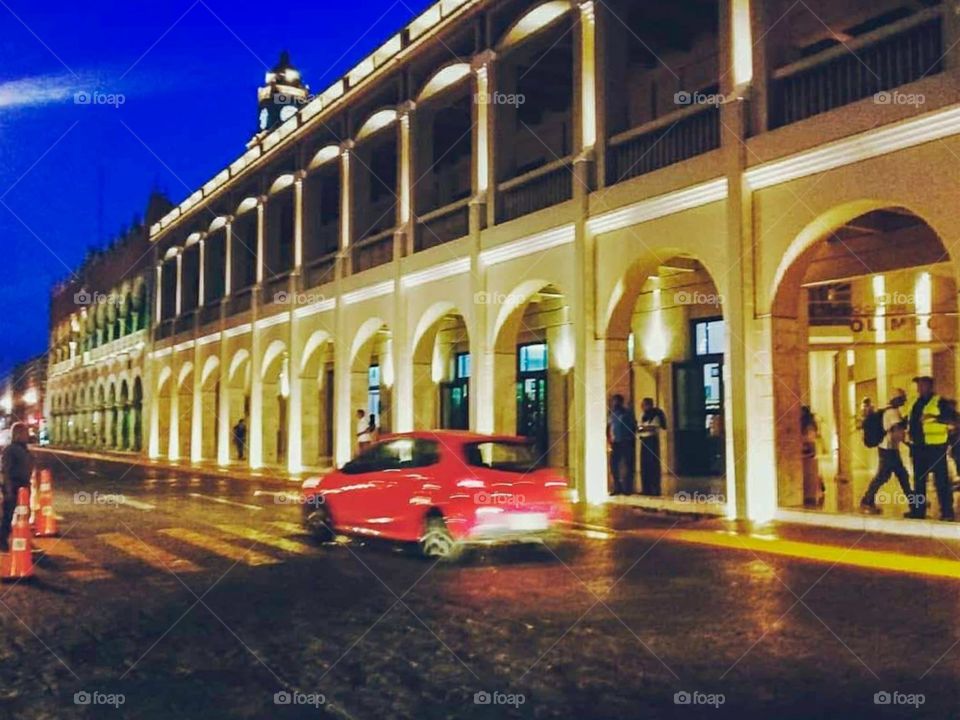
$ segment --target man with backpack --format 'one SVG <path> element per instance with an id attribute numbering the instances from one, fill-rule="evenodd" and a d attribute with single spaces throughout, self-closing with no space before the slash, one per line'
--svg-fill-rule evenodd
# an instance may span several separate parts
<path id="1" fill-rule="evenodd" d="M 881 409 L 873 409 L 863 417 L 862 425 L 864 442 L 868 447 L 877 447 L 879 459 L 878 469 L 860 502 L 860 511 L 869 514 L 880 514 L 881 510 L 875 505 L 876 495 L 882 485 L 888 481 L 891 475 L 895 475 L 906 498 L 910 498 L 911 491 L 908 472 L 903 464 L 900 452 L 900 444 L 904 440 L 906 421 L 899 410 L 907 401 L 906 391 L 897 387 L 893 392 L 888 407 Z"/>

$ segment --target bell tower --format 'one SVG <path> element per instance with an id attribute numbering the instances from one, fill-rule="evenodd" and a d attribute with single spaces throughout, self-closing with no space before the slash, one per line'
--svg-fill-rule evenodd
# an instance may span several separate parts
<path id="1" fill-rule="evenodd" d="M 268 132 L 297 112 L 307 101 L 309 89 L 302 81 L 299 71 L 291 64 L 288 52 L 284 49 L 277 63 L 265 76 L 265 84 L 258 89 L 258 133 Z"/>

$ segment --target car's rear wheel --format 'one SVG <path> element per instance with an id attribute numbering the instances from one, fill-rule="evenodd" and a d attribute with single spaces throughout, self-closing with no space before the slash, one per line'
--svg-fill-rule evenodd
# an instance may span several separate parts
<path id="1" fill-rule="evenodd" d="M 450 533 L 443 518 L 439 516 L 432 516 L 427 519 L 424 534 L 420 541 L 421 554 L 427 559 L 450 561 L 456 559 L 462 552 L 462 545 Z"/>
<path id="2" fill-rule="evenodd" d="M 325 503 L 310 507 L 304 516 L 304 525 L 314 539 L 320 542 L 332 542 L 335 538 L 332 517 Z"/>

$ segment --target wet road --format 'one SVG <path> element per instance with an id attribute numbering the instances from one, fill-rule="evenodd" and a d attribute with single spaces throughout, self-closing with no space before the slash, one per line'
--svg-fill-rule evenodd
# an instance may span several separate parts
<path id="1" fill-rule="evenodd" d="M 427 562 L 405 547 L 357 541 L 317 547 L 298 530 L 298 510 L 273 486 L 193 477 L 184 473 L 64 458 L 52 461 L 62 538 L 44 541 L 35 583 L 0 586 L 0 717 L 22 718 L 487 718 L 504 717 L 569 718 L 871 717 L 954 717 L 959 703 L 960 583 L 674 542 L 671 528 L 696 528 L 697 521 L 654 516 L 637 521 L 638 532 L 603 532 L 581 523 L 550 546 L 474 552 L 454 566 Z"/>

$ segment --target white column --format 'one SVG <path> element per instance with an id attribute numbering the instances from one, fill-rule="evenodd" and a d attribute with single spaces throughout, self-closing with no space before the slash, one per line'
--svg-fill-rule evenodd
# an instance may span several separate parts
<path id="1" fill-rule="evenodd" d="M 302 171 L 298 173 L 294 183 L 294 271 L 299 272 L 303 263 L 303 181 L 305 173 Z"/>
<path id="2" fill-rule="evenodd" d="M 300 364 L 303 351 L 303 341 L 296 317 L 292 308 L 290 312 L 288 346 L 290 350 L 287 372 L 289 392 L 287 407 L 286 429 L 287 441 L 287 461 L 288 471 L 292 473 L 301 471 L 303 466 L 302 453 L 302 440 L 303 434 L 301 426 L 303 395 L 303 384 L 301 379 Z"/>
<path id="3" fill-rule="evenodd" d="M 258 285 L 262 284 L 264 276 L 264 268 L 265 264 L 264 259 L 265 237 L 265 207 L 266 197 L 259 198 L 256 210 L 257 216 L 256 220 L 257 224 L 256 233 L 257 233 L 256 244 L 257 257 L 256 278 L 256 282 Z"/>
<path id="4" fill-rule="evenodd" d="M 176 257 L 176 284 L 175 307 L 175 316 L 180 316 L 182 305 L 182 262 L 183 256 L 182 252 L 179 252 Z"/>
<path id="5" fill-rule="evenodd" d="M 205 285 L 205 240 L 201 239 L 199 242 L 199 259 L 198 282 L 198 308 L 203 307 L 204 303 Z"/>
<path id="6" fill-rule="evenodd" d="M 232 221 L 228 221 L 224 227 L 225 239 L 225 266 L 224 271 L 225 275 L 224 290 L 224 298 L 228 297 L 231 293 L 232 257 Z"/>
<path id="7" fill-rule="evenodd" d="M 596 10 L 594 0 L 588 0 L 580 4 L 580 64 L 581 76 L 580 80 L 581 122 L 581 150 L 593 149 L 597 139 L 597 105 L 596 44 Z"/>
<path id="8" fill-rule="evenodd" d="M 228 363 L 230 359 L 226 351 L 227 341 L 221 332 L 219 344 L 219 385 L 220 389 L 219 398 L 218 416 L 219 425 L 217 429 L 218 435 L 218 444 L 217 461 L 220 466 L 226 466 L 230 464 L 231 454 L 231 434 L 232 426 L 230 412 L 229 368 Z"/>
<path id="9" fill-rule="evenodd" d="M 254 327 L 251 333 L 251 359 L 250 418 L 248 436 L 249 464 L 251 468 L 256 469 L 263 466 L 263 412 L 264 400 L 263 393 L 261 333 Z"/>
<path id="10" fill-rule="evenodd" d="M 155 325 L 159 323 L 161 319 L 162 309 L 162 278 L 163 264 L 159 263 L 156 267 L 155 306 L 153 316 L 154 323 Z"/>
<path id="11" fill-rule="evenodd" d="M 350 247 L 352 239 L 353 227 L 352 146 L 352 141 L 345 141 L 341 147 L 341 203 L 340 226 L 341 235 L 340 240 L 341 256 L 344 260 L 344 274 L 349 274 L 351 270 Z"/>

